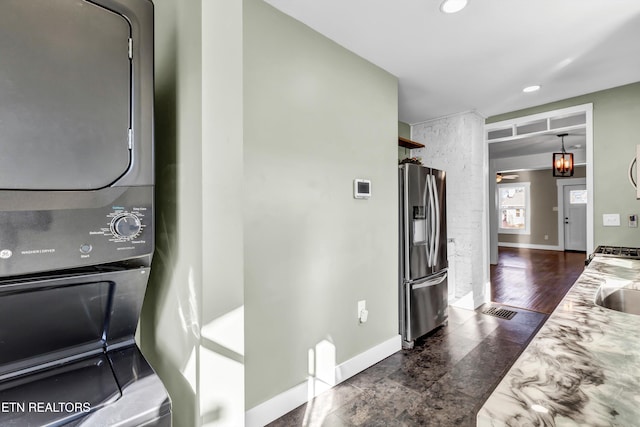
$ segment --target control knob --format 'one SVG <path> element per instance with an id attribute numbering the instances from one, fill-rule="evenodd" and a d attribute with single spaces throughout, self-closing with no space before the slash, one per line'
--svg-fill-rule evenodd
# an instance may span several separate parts
<path id="1" fill-rule="evenodd" d="M 119 215 L 114 218 L 111 223 L 111 230 L 114 235 L 118 237 L 131 239 L 138 235 L 141 230 L 141 224 L 140 220 L 136 215 L 127 213 Z"/>

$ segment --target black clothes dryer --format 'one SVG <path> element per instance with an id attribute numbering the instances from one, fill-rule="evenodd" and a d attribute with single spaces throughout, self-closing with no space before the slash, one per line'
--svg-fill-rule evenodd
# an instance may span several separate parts
<path id="1" fill-rule="evenodd" d="M 0 398 L 0 425 L 70 425 L 171 426 L 171 404 L 166 390 L 137 347 L 134 338 L 150 270 L 154 246 L 153 45 L 153 6 L 150 0 L 3 0 L 0 4 Z"/>

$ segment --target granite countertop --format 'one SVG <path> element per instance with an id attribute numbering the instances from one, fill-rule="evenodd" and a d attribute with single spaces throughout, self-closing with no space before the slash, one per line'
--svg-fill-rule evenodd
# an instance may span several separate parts
<path id="1" fill-rule="evenodd" d="M 595 257 L 498 385 L 478 413 L 477 422 L 478 427 L 519 426 L 629 426 L 640 425 L 640 316 L 603 308 L 593 303 L 598 289 L 603 285 L 610 291 L 619 288 L 640 288 L 640 260 Z"/>

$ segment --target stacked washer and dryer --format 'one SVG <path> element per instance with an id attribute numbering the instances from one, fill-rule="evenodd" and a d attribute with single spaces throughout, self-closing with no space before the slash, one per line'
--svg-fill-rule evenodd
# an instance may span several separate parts
<path id="1" fill-rule="evenodd" d="M 154 244 L 153 45 L 153 4 L 148 0 L 3 0 L 0 4 L 0 425 L 33 426 L 110 426 L 171 426 L 171 405 L 166 390 L 137 347 L 134 337 L 149 276 Z"/>

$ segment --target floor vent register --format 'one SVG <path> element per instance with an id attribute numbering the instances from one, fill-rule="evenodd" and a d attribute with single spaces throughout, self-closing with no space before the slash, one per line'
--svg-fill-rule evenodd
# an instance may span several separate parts
<path id="1" fill-rule="evenodd" d="M 518 313 L 514 311 L 496 307 L 491 307 L 489 308 L 484 310 L 482 313 L 508 320 L 510 320 Z"/>

